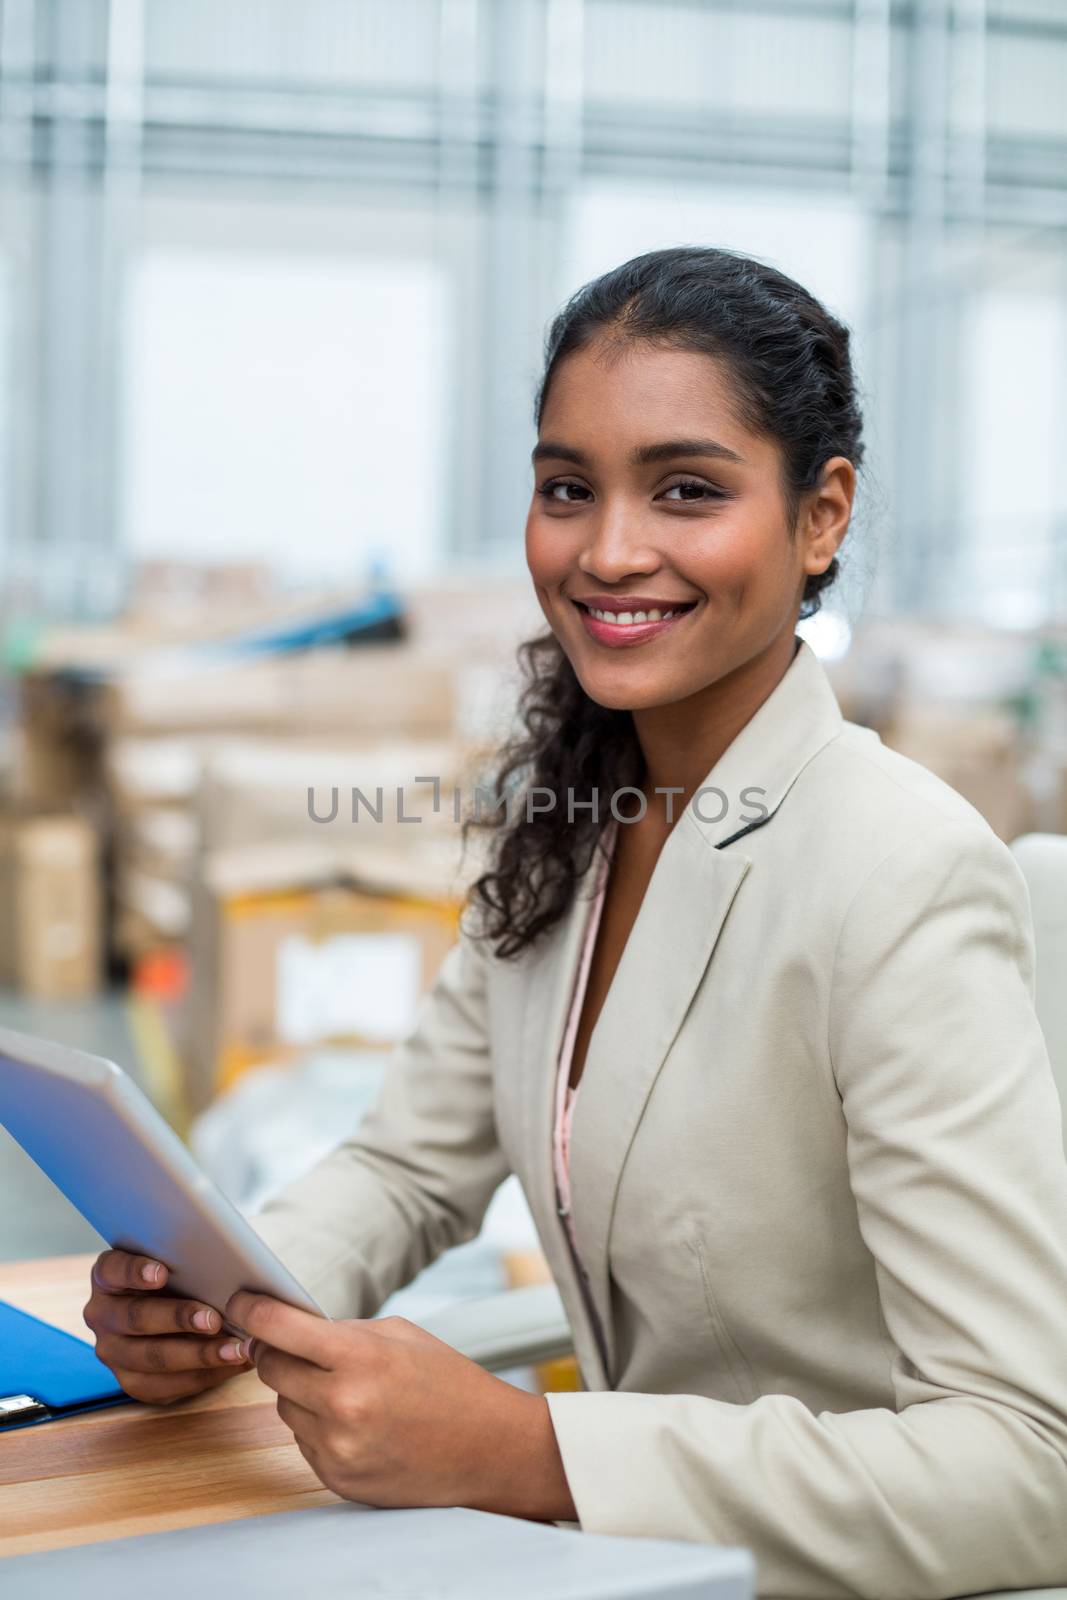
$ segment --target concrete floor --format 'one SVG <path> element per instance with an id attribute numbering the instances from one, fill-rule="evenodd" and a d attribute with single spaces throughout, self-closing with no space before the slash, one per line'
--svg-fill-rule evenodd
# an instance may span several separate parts
<path id="1" fill-rule="evenodd" d="M 16 1260 L 99 1249 L 100 1238 L 64 1197 L 0 1127 L 0 1260 Z M 115 1060 L 134 1076 L 138 1075 L 134 1047 L 126 1021 L 123 997 L 118 991 L 87 1002 L 36 1002 L 0 989 L 0 1025 L 59 1040 Z"/>

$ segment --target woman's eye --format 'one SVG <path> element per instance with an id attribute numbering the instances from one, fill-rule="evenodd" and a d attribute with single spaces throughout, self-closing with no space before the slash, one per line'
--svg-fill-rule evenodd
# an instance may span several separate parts
<path id="1" fill-rule="evenodd" d="M 726 499 L 725 493 L 700 480 L 680 480 L 663 491 L 661 498 L 672 498 L 674 503 L 697 504 L 703 501 Z M 549 480 L 538 489 L 538 493 L 544 500 L 559 504 L 583 504 L 590 495 L 589 488 L 572 480 Z"/>
<path id="2" fill-rule="evenodd" d="M 715 489 L 710 485 L 696 480 L 682 480 L 670 486 L 664 493 L 665 498 L 671 496 L 676 491 L 680 491 L 679 500 L 684 503 L 694 503 L 703 498 L 712 499 L 719 499 L 723 498 L 722 492 Z"/>
<path id="3" fill-rule="evenodd" d="M 587 491 L 584 486 L 568 480 L 551 480 L 539 488 L 539 494 L 547 500 L 559 503 L 576 503 L 565 493 L 561 494 L 556 491 L 563 491 L 574 490 L 584 495 Z"/>

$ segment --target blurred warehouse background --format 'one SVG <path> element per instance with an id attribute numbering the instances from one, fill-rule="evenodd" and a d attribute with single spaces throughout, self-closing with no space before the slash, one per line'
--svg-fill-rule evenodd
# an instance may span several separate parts
<path id="1" fill-rule="evenodd" d="M 802 281 L 853 327 L 870 447 L 840 586 L 807 635 L 829 665 L 845 712 L 959 787 L 1004 837 L 1067 829 L 1067 13 L 1063 0 L 291 0 L 0 0 L 0 622 L 2 647 L 1 1018 L 100 1050 L 129 1065 L 228 1190 L 249 1205 L 356 1120 L 452 940 L 465 872 L 437 787 L 477 776 L 511 712 L 517 643 L 541 625 L 522 561 L 534 392 L 547 320 L 580 282 L 642 250 L 686 241 L 724 245 L 766 258 Z M 0 1147 L 0 1259 L 92 1247 L 89 1231 L 7 1143 Z M 444 1296 L 539 1271 L 522 1204 L 503 1193 L 486 1237 L 436 1272 L 428 1292 Z M 348 796 L 399 787 L 426 827 L 350 822 Z M 309 817 L 309 788 L 322 815 L 339 789 L 340 815 L 329 828 Z"/>

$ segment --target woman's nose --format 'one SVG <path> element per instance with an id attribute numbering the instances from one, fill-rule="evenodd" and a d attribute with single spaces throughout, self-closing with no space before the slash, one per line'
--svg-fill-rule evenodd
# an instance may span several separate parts
<path id="1" fill-rule="evenodd" d="M 621 506 L 604 505 L 597 516 L 589 521 L 590 538 L 578 558 L 578 565 L 582 571 L 605 582 L 612 582 L 636 572 L 649 573 L 660 566 L 660 556 L 646 535 L 638 518 Z"/>

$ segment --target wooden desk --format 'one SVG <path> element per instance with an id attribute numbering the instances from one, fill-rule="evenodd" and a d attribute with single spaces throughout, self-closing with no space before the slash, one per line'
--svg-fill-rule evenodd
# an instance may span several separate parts
<path id="1" fill-rule="evenodd" d="M 207 1395 L 168 1407 L 124 1406 L 0 1434 L 0 1558 L 8 1556 L 337 1502 L 338 1498 L 316 1480 L 275 1411 L 274 1395 L 249 1371 Z M 0 1298 L 91 1342 L 80 1312 L 88 1295 L 90 1255 L 0 1265 Z M 1067 1600 L 1067 1588 L 988 1594 L 978 1600 Z"/>
<path id="2" fill-rule="evenodd" d="M 131 1404 L 0 1434 L 0 1557 L 335 1502 L 338 1498 L 315 1478 L 276 1412 L 274 1394 L 250 1371 L 206 1395 L 165 1408 Z M 91 1341 L 80 1312 L 88 1296 L 90 1255 L 0 1265 L 0 1299 Z"/>

